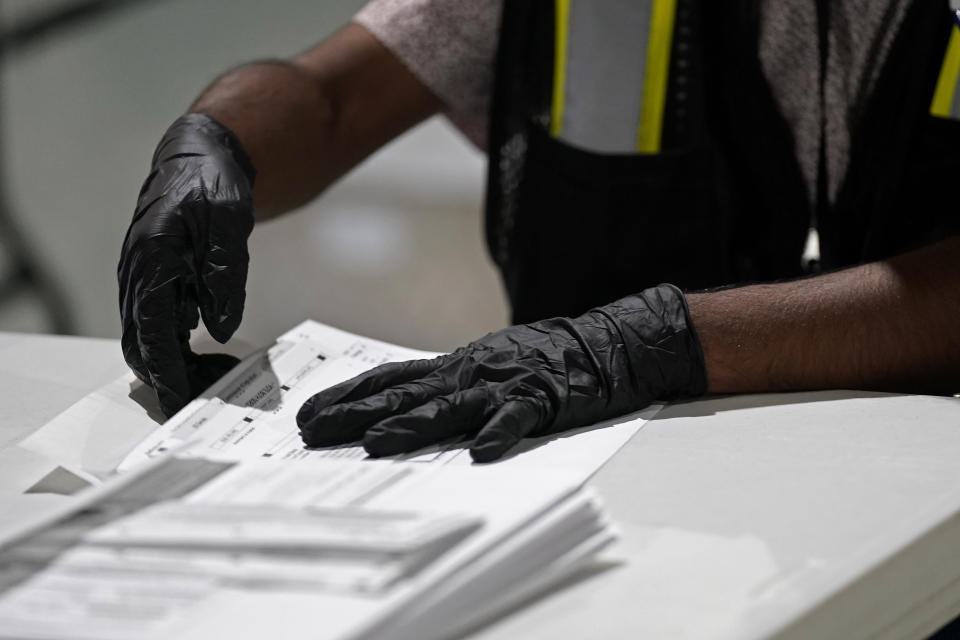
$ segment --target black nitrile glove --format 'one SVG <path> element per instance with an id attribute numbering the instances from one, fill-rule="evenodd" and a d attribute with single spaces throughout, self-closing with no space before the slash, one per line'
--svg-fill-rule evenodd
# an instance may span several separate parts
<path id="1" fill-rule="evenodd" d="M 228 340 L 241 322 L 249 257 L 246 244 L 253 227 L 252 187 L 255 171 L 236 137 L 224 126 L 203 114 L 189 114 L 178 119 L 166 132 L 154 153 L 150 175 L 141 189 L 134 217 L 125 239 L 118 268 L 120 310 L 123 324 L 122 345 L 125 360 L 139 378 L 155 389 L 162 411 L 170 417 L 238 362 L 236 358 L 223 354 L 194 354 L 189 347 L 190 330 L 197 327 L 200 314 L 211 335 L 222 344 Z"/>
<path id="2" fill-rule="evenodd" d="M 697 396 L 706 392 L 706 374 L 702 350 L 693 328 L 683 294 L 672 285 L 662 285 L 593 310 L 575 319 L 559 318 L 503 329 L 437 359 L 387 364 L 317 394 L 305 403 L 296 417 L 304 443 L 309 446 L 327 446 L 361 440 L 368 454 L 379 457 L 408 452 L 455 436 L 474 435 L 470 453 L 475 462 L 488 462 L 500 457 L 525 436 L 539 436 L 593 423 L 644 408 L 653 400 Z"/>

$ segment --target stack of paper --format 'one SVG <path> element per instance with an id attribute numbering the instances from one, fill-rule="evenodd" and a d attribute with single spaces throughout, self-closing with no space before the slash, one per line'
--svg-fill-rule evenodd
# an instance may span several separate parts
<path id="1" fill-rule="evenodd" d="M 469 468 L 403 463 L 315 460 L 230 462 L 166 456 L 93 491 L 47 525 L 9 541 L 0 551 L 0 638 L 207 638 L 211 635 L 244 638 L 442 638 L 466 630 L 578 570 L 615 536 L 595 499 L 574 475 L 544 470 L 532 474 L 519 468 Z"/>
<path id="2" fill-rule="evenodd" d="M 655 406 L 639 414 L 553 436 L 526 440 L 500 463 L 474 466 L 463 442 L 452 442 L 391 460 L 369 460 L 358 444 L 308 450 L 300 440 L 294 415 L 310 395 L 381 363 L 437 355 L 372 340 L 308 320 L 249 358 L 131 450 L 126 438 L 103 443 L 131 420 L 126 378 L 76 404 L 22 444 L 26 448 L 109 481 L 77 499 L 61 516 L 0 546 L 0 637 L 45 638 L 209 637 L 230 634 L 240 638 L 447 638 L 472 627 L 554 585 L 587 564 L 615 535 L 585 481 L 659 409 Z M 77 432 L 99 437 L 80 448 L 121 448 L 126 454 L 75 459 Z"/>

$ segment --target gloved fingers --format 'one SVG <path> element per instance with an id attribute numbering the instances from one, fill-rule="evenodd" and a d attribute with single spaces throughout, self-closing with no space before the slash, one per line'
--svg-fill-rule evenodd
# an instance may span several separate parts
<path id="1" fill-rule="evenodd" d="M 174 288 L 176 302 L 175 313 L 178 341 L 182 344 L 188 343 L 191 330 L 196 329 L 199 325 L 200 316 L 196 291 L 195 279 L 190 275 L 178 276 L 178 281 Z"/>
<path id="2" fill-rule="evenodd" d="M 139 303 L 137 296 L 137 284 L 141 282 L 142 275 L 134 273 L 134 266 L 138 261 L 138 256 L 128 253 L 125 247 L 118 269 L 118 278 L 120 293 L 120 308 L 122 323 L 121 345 L 124 359 L 140 380 L 150 384 L 149 374 L 143 363 L 140 349 L 139 336 L 139 329 L 135 320 L 135 310 Z"/>
<path id="3" fill-rule="evenodd" d="M 144 382 L 149 384 L 151 383 L 149 374 L 143 362 L 140 349 L 140 345 L 137 327 L 129 315 L 124 317 L 130 317 L 130 321 L 124 323 L 121 340 L 121 345 L 124 358 L 129 367 L 133 370 L 137 377 Z"/>
<path id="4" fill-rule="evenodd" d="M 297 415 L 298 424 L 302 427 L 311 421 L 314 415 L 327 408 L 338 403 L 349 403 L 373 395 L 390 387 L 410 382 L 429 376 L 441 365 L 444 357 L 425 360 L 414 360 L 384 364 L 315 394 L 304 403 Z"/>
<path id="5" fill-rule="evenodd" d="M 389 417 L 368 428 L 363 438 L 363 445 L 368 454 L 375 457 L 387 456 L 410 452 L 457 436 L 472 433 L 482 424 L 484 419 L 491 411 L 491 395 L 488 386 L 470 388 L 435 398 L 402 414 Z"/>
<path id="6" fill-rule="evenodd" d="M 543 424 L 548 413 L 542 399 L 534 396 L 524 396 L 508 399 L 480 430 L 470 447 L 470 454 L 473 460 L 479 463 L 490 462 L 500 458 L 521 440 Z"/>
<path id="7" fill-rule="evenodd" d="M 143 289 L 135 306 L 134 319 L 140 356 L 150 384 L 156 392 L 161 409 L 166 416 L 172 416 L 192 398 L 184 354 L 189 352 L 189 332 L 179 324 L 176 312 L 178 308 L 178 283 L 175 275 L 159 282 L 156 278 Z"/>
<path id="8" fill-rule="evenodd" d="M 191 294 L 195 289 L 196 280 L 191 273 L 189 262 L 182 257 L 187 252 L 183 239 L 174 233 L 143 238 L 151 224 L 149 220 L 136 218 L 127 232 L 118 267 L 118 278 L 122 324 L 121 342 L 125 360 L 141 380 L 152 385 L 150 370 L 144 361 L 146 348 L 141 343 L 142 333 L 147 332 L 146 344 L 151 345 L 160 339 L 162 344 L 179 344 L 181 333 L 189 334 L 189 329 L 195 327 L 199 318 L 195 298 Z M 166 327 L 161 327 L 166 317 L 176 319 Z"/>
<path id="9" fill-rule="evenodd" d="M 249 259 L 247 240 L 253 225 L 252 207 L 245 202 L 234 202 L 229 205 L 210 203 L 208 237 L 202 263 L 199 267 L 199 304 L 204 323 L 213 338 L 222 343 L 226 342 L 240 325 L 244 308 Z"/>
<path id="10" fill-rule="evenodd" d="M 392 415 L 406 412 L 429 401 L 439 395 L 450 392 L 443 380 L 435 375 L 423 379 L 394 386 L 355 401 L 335 404 L 315 412 L 305 404 L 298 413 L 297 420 L 304 442 L 309 446 L 329 446 L 360 440 L 369 427 Z"/>
<path id="11" fill-rule="evenodd" d="M 183 360 L 189 392 L 183 401 L 184 405 L 207 389 L 240 362 L 239 358 L 226 354 L 194 354 L 190 348 L 189 343 L 190 328 L 197 327 L 198 312 L 193 296 L 189 294 L 179 306 L 182 312 L 178 316 L 176 339 Z M 122 344 L 126 360 L 140 378 L 152 386 L 153 380 L 142 359 L 140 343 L 136 327 L 131 323 L 129 330 L 125 329 L 122 340 Z M 181 404 L 178 399 L 175 404 Z M 168 411 L 175 411 L 172 407 Z M 165 414 L 169 409 L 164 409 Z"/>

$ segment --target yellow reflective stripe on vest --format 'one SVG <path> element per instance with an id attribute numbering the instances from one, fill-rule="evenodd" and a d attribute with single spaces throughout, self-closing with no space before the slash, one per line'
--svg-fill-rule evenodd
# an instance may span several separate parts
<path id="1" fill-rule="evenodd" d="M 571 0 L 556 0 L 555 38 L 554 78 L 550 128 L 551 135 L 556 138 L 561 137 L 564 111 L 564 98 L 567 57 L 569 17 Z"/>
<path id="2" fill-rule="evenodd" d="M 552 99 L 549 130 L 553 137 L 588 150 L 607 153 L 659 153 L 661 146 L 677 0 L 555 0 L 555 42 Z"/>
<path id="3" fill-rule="evenodd" d="M 938 117 L 960 119 L 960 99 L 956 96 L 958 85 L 958 76 L 960 76 L 960 28 L 955 26 L 952 30 L 947 50 L 941 69 L 930 110 L 931 114 Z"/>
<path id="4" fill-rule="evenodd" d="M 670 57 L 676 10 L 676 0 L 655 0 L 648 44 L 646 73 L 642 109 L 637 135 L 637 151 L 643 153 L 659 153 L 661 146 L 662 129 L 668 82 Z"/>

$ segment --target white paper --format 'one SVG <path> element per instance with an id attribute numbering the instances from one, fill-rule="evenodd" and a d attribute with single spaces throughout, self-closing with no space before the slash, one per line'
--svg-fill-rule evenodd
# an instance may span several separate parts
<path id="1" fill-rule="evenodd" d="M 589 557 L 584 550 L 612 537 L 592 498 L 581 494 L 576 475 L 543 470 L 534 484 L 522 469 L 467 469 L 445 466 L 346 461 L 253 461 L 234 465 L 201 460 L 168 462 L 163 459 L 123 477 L 77 507 L 73 515 L 0 554 L 0 563 L 34 558 L 39 570 L 0 596 L 0 637 L 39 638 L 207 637 L 213 628 L 234 638 L 259 638 L 258 621 L 266 606 L 289 637 L 334 638 L 375 637 L 382 624 L 427 593 L 444 594 L 470 574 L 482 579 L 468 581 L 475 597 L 506 593 L 545 567 L 547 571 L 561 558 Z M 150 545 L 142 529 L 129 531 L 133 547 L 123 545 L 123 523 L 162 518 L 164 506 L 155 500 L 174 500 L 187 511 L 204 506 L 214 509 L 286 509 L 301 516 L 318 511 L 391 520 L 380 532 L 383 544 L 377 550 L 376 531 L 369 531 L 362 554 L 316 553 L 317 547 L 275 553 L 277 540 L 268 535 L 257 545 L 216 547 L 168 548 Z M 390 536 L 390 527 L 401 533 L 401 545 Z M 232 537 L 228 527 L 212 534 Z M 444 536 L 453 530 L 461 536 L 451 541 Z M 341 550 L 342 536 L 335 535 L 334 546 Z M 149 510 L 126 515 L 138 505 Z M 399 525 L 398 515 L 413 519 Z M 323 626 L 312 625 L 321 615 Z M 44 559 L 55 552 L 55 562 Z"/>
<path id="2" fill-rule="evenodd" d="M 473 526 L 479 525 L 479 521 L 426 512 L 383 510 L 344 507 L 328 508 L 295 508 L 265 504 L 190 502 L 177 501 L 159 503 L 96 530 L 84 538 L 84 544 L 116 548 L 137 547 L 240 551 L 265 549 L 334 555 L 373 553 L 386 555 L 412 553 L 451 535 L 459 534 Z"/>
<path id="3" fill-rule="evenodd" d="M 154 406 L 151 402 L 139 403 L 138 398 L 148 398 L 154 392 L 129 372 L 83 398 L 18 444 L 21 448 L 48 458 L 56 464 L 90 474 L 102 479 L 112 474 L 118 463 L 134 446 L 155 429 L 163 420 L 163 416 L 145 408 Z"/>
<path id="4" fill-rule="evenodd" d="M 214 588 L 214 580 L 210 578 L 178 575 L 124 573 L 112 575 L 98 567 L 96 572 L 74 571 L 67 567 L 47 571 L 37 576 L 28 587 L 17 589 L 0 601 L 0 637 L 24 639 L 31 638 L 58 638 L 84 640 L 107 640 L 115 638 L 156 637 L 176 623 L 187 618 L 193 608 L 210 596 Z"/>
<path id="5" fill-rule="evenodd" d="M 304 447 L 295 422 L 296 413 L 305 401 L 320 390 L 349 379 L 382 363 L 434 357 L 439 354 L 409 349 L 353 335 L 309 320 L 284 335 L 270 348 L 249 358 L 136 446 L 119 467 L 121 471 L 190 442 L 192 455 L 228 459 L 250 459 L 259 457 L 281 459 L 323 458 L 358 459 L 367 457 L 361 446 L 348 446 L 311 450 Z"/>
<path id="6" fill-rule="evenodd" d="M 306 400 L 319 391 L 385 362 L 434 357 L 437 353 L 418 351 L 358 336 L 311 321 L 307 321 L 280 337 L 274 347 L 252 357 L 136 446 L 119 467 L 122 471 L 190 442 L 189 455 L 230 460 L 264 458 L 289 460 L 326 458 L 339 459 L 362 459 L 368 456 L 358 444 L 309 450 L 302 443 L 295 420 L 296 413 Z M 584 480 L 602 466 L 662 405 L 655 405 L 637 414 L 560 434 L 524 441 L 497 466 L 553 467 L 577 471 Z M 449 442 L 394 459 L 439 464 L 472 465 L 465 442 Z"/>

